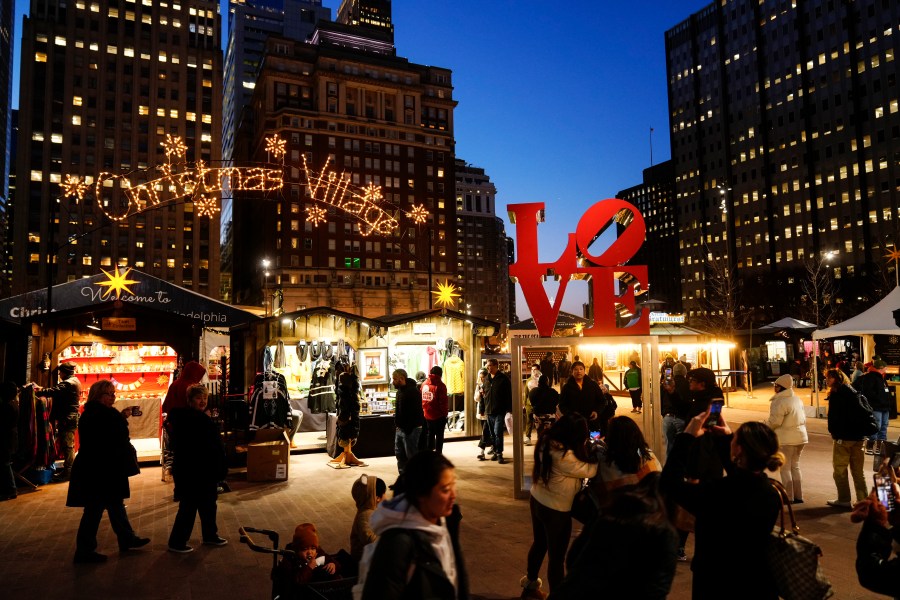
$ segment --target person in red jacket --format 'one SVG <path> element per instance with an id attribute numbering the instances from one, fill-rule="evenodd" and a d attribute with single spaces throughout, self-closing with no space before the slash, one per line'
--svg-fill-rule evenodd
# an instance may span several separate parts
<path id="1" fill-rule="evenodd" d="M 184 365 L 180 374 L 168 389 L 162 405 L 163 420 L 165 424 L 165 418 L 174 408 L 188 408 L 187 391 L 190 386 L 200 383 L 201 379 L 206 375 L 206 368 L 197 361 L 190 361 Z M 172 469 L 174 457 L 169 445 L 169 431 L 164 424 L 162 431 L 162 451 L 163 455 L 162 482 L 168 481 Z"/>
<path id="2" fill-rule="evenodd" d="M 442 379 L 443 371 L 441 367 L 436 366 L 431 369 L 430 374 L 421 387 L 422 402 L 425 421 L 426 448 L 441 453 L 443 445 L 444 435 L 447 423 L 449 407 L 448 401 L 447 388 Z"/>

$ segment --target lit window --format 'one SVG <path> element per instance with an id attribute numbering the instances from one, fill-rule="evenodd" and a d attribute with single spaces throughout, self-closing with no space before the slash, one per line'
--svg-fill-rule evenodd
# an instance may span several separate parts
<path id="1" fill-rule="evenodd" d="M 52 133 L 51 136 L 51 142 L 54 143 L 61 144 L 63 141 L 63 137 L 61 133 Z"/>
<path id="2" fill-rule="evenodd" d="M 55 36 L 55 45 L 65 47 L 66 45 L 66 38 L 63 36 Z"/>
<path id="3" fill-rule="evenodd" d="M 31 181 L 39 182 L 43 180 L 42 172 L 37 170 L 32 170 L 30 174 L 30 177 Z"/>
<path id="4" fill-rule="evenodd" d="M 47 54 L 43 52 L 36 52 L 35 55 L 35 62 L 46 63 L 47 61 Z"/>
<path id="5" fill-rule="evenodd" d="M 73 125 L 81 125 L 81 116 L 79 115 L 73 115 L 71 120 Z"/>
<path id="6" fill-rule="evenodd" d="M 157 116 L 161 117 L 165 117 L 165 109 L 163 108 L 157 108 Z"/>
<path id="7" fill-rule="evenodd" d="M 134 48 L 132 47 L 126 47 L 124 50 L 124 56 L 129 57 L 134 57 Z"/>
<path id="8" fill-rule="evenodd" d="M 117 47 L 114 45 L 108 45 L 107 48 L 107 53 L 115 55 L 117 52 Z"/>
<path id="9" fill-rule="evenodd" d="M 202 117 L 202 122 L 204 123 L 211 124 L 211 115 L 209 114 L 203 114 Z"/>
<path id="10" fill-rule="evenodd" d="M 171 118 L 178 118 L 179 112 L 177 109 L 170 109 L 169 113 Z"/>
<path id="11" fill-rule="evenodd" d="M 73 96 L 73 105 L 76 106 L 82 106 L 83 102 L 82 97 L 80 96 Z"/>
<path id="12" fill-rule="evenodd" d="M 138 114 L 144 116 L 150 115 L 149 114 L 149 107 L 147 106 L 140 105 L 138 109 Z"/>
<path id="13" fill-rule="evenodd" d="M 42 141 L 44 140 L 44 136 L 42 132 L 36 131 L 32 133 L 32 139 L 35 141 Z"/>
<path id="14" fill-rule="evenodd" d="M 161 62 L 167 62 L 167 55 L 164 51 L 160 51 L 158 55 L 158 60 Z"/>

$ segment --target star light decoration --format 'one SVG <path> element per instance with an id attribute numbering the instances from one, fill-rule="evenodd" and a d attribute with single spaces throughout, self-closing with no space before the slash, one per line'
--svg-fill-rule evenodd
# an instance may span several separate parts
<path id="1" fill-rule="evenodd" d="M 274 155 L 275 159 L 278 160 L 286 155 L 286 140 L 281 138 L 276 132 L 272 137 L 265 137 L 266 145 L 265 149 L 268 154 Z"/>
<path id="2" fill-rule="evenodd" d="M 315 227 L 327 221 L 325 209 L 317 206 L 311 206 L 306 208 L 307 220 Z"/>
<path id="3" fill-rule="evenodd" d="M 213 218 L 220 210 L 216 197 L 209 195 L 201 194 L 194 199 L 194 207 L 198 216 L 202 217 L 204 216 Z"/>
<path id="4" fill-rule="evenodd" d="M 173 136 L 170 134 L 166 134 L 166 139 L 161 144 L 163 147 L 166 156 L 170 163 L 173 155 L 177 158 L 181 158 L 185 156 L 188 148 L 187 147 L 180 136 Z"/>
<path id="5" fill-rule="evenodd" d="M 406 213 L 416 224 L 423 224 L 428 220 L 429 214 L 424 205 L 414 205 L 411 210 Z"/>
<path id="6" fill-rule="evenodd" d="M 124 291 L 134 296 L 134 292 L 127 285 L 140 283 L 139 281 L 127 279 L 128 273 L 133 269 L 129 267 L 124 272 L 120 272 L 118 265 L 115 265 L 114 273 L 110 273 L 102 269 L 100 270 L 107 276 L 108 280 L 95 283 L 99 286 L 105 286 L 106 288 L 101 295 L 101 299 L 106 300 L 113 292 L 117 300 L 121 297 L 121 293 Z"/>
<path id="7" fill-rule="evenodd" d="M 67 174 L 64 182 L 59 185 L 63 191 L 63 196 L 67 198 L 75 197 L 77 202 L 83 200 L 86 192 L 89 188 L 89 185 L 86 181 L 82 180 L 80 176 Z"/>
<path id="8" fill-rule="evenodd" d="M 889 261 L 895 261 L 895 268 L 896 268 L 900 259 L 900 251 L 895 247 L 884 256 Z"/>
<path id="9" fill-rule="evenodd" d="M 435 303 L 445 308 L 453 306 L 455 303 L 455 298 L 462 297 L 457 291 L 456 286 L 448 281 L 437 283 L 438 290 L 430 292 L 435 296 Z"/>

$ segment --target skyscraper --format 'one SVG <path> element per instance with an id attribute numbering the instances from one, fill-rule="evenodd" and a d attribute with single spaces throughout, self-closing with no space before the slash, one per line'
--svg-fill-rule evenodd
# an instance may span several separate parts
<path id="1" fill-rule="evenodd" d="M 467 164 L 458 158 L 455 162 L 457 229 L 457 279 L 462 297 L 460 302 L 462 311 L 483 318 L 503 323 L 509 323 L 510 313 L 509 282 L 507 254 L 507 238 L 503 222 L 496 214 L 496 189 L 484 169 Z"/>
<path id="2" fill-rule="evenodd" d="M 336 21 L 343 24 L 355 26 L 370 35 L 384 39 L 393 44 L 394 34 L 392 19 L 392 13 L 391 0 L 342 0 L 338 12 Z"/>
<path id="3" fill-rule="evenodd" d="M 90 275 L 116 264 L 124 264 L 213 297 L 219 293 L 219 216 L 200 216 L 191 202 L 173 202 L 119 221 L 109 219 L 125 205 L 123 177 L 134 185 L 158 179 L 168 156 L 162 144 L 170 136 L 180 137 L 186 146 L 182 161 L 216 163 L 220 160 L 221 82 L 220 18 L 218 1 L 210 0 L 184 0 L 176 3 L 127 0 L 52 2 L 33 0 L 23 29 L 20 98 L 20 150 L 17 162 L 18 181 L 14 217 L 14 292 L 19 293 L 48 285 L 48 264 L 53 264 L 52 281 L 61 282 Z M 100 197 L 91 190 L 82 198 L 62 191 L 68 174 L 91 185 L 105 172 Z"/>
<path id="4" fill-rule="evenodd" d="M 427 309 L 432 305 L 432 287 L 457 281 L 453 114 L 451 71 L 443 68 L 415 64 L 392 54 L 386 41 L 350 24 L 320 22 L 312 45 L 270 36 L 248 114 L 242 121 L 235 149 L 235 159 L 266 162 L 273 158 L 265 146 L 276 135 L 286 143 L 284 192 L 263 202 L 235 195 L 230 242 L 222 256 L 233 256 L 234 301 L 260 303 L 263 290 L 282 290 L 285 310 L 324 305 L 367 316 Z M 303 160 L 315 177 L 324 170 L 334 175 L 337 188 L 308 180 Z M 264 279 L 261 260 L 271 260 L 270 277 Z"/>
<path id="5" fill-rule="evenodd" d="M 826 265 L 820 270 L 840 284 L 835 301 L 844 305 L 847 317 L 894 286 L 894 274 L 887 275 L 886 249 L 900 243 L 900 119 L 896 56 L 899 48 L 900 1 L 892 0 L 765 2 L 734 0 L 711 4 L 665 33 L 672 157 L 674 163 L 684 307 L 691 318 L 721 317 L 732 330 L 747 315 L 757 321 L 790 316 L 811 319 L 810 296 L 802 291 L 808 264 Z"/>
<path id="6" fill-rule="evenodd" d="M 11 168 L 11 127 L 13 51 L 14 25 L 14 2 L 8 1 L 0 4 L 0 297 L 8 294 L 9 247 L 10 237 L 8 226 L 9 222 L 10 200 L 9 180 Z"/>

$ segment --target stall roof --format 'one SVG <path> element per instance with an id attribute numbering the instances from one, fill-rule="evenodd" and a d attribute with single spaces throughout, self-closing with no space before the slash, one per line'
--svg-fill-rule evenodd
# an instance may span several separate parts
<path id="1" fill-rule="evenodd" d="M 100 309 L 117 301 L 117 295 L 111 291 L 111 284 L 117 278 L 120 289 L 118 300 L 122 302 L 182 315 L 209 327 L 228 327 L 258 319 L 255 315 L 216 300 L 133 269 L 122 271 L 116 270 L 111 274 L 104 273 L 52 286 L 53 313 L 77 309 L 88 311 L 93 308 Z M 24 294 L 0 300 L 0 317 L 16 322 L 44 313 L 47 302 L 47 288 L 42 288 Z M 41 321 L 39 317 L 30 321 Z"/>
<path id="2" fill-rule="evenodd" d="M 359 322 L 378 327 L 389 327 L 426 319 L 437 316 L 444 316 L 464 321 L 468 321 L 484 327 L 493 327 L 495 332 L 499 330 L 500 324 L 496 322 L 476 317 L 448 309 L 431 309 L 409 313 L 385 315 L 373 318 L 365 317 L 328 307 L 320 306 L 263 318 L 263 320 L 278 321 L 285 319 L 295 319 L 318 315 L 330 316 Z"/>
<path id="3" fill-rule="evenodd" d="M 786 329 L 808 332 L 817 328 L 816 324 L 788 317 L 774 322 L 759 328 L 757 331 L 761 332 L 774 331 Z"/>
<path id="4" fill-rule="evenodd" d="M 888 295 L 872 307 L 860 314 L 831 327 L 813 332 L 813 339 L 820 339 L 838 337 L 876 334 L 895 335 L 900 334 L 900 329 L 894 321 L 893 311 L 900 308 L 900 286 L 893 289 Z"/>

